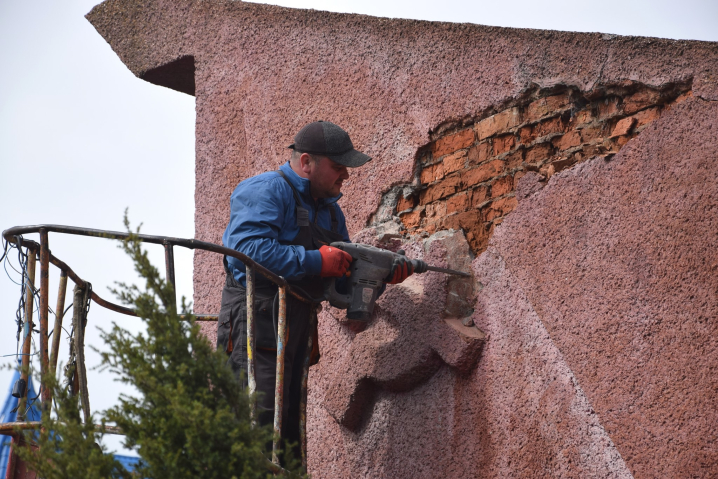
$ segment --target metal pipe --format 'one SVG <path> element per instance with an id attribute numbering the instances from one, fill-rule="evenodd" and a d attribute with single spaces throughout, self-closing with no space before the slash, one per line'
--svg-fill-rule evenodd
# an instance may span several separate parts
<path id="1" fill-rule="evenodd" d="M 41 263 L 45 280 L 41 289 L 41 323 L 44 310 L 44 348 L 41 341 L 41 362 L 45 373 L 51 364 L 54 372 L 57 362 L 57 348 L 53 337 L 53 353 L 48 363 L 47 322 L 49 314 L 48 294 L 49 272 L 49 262 L 61 269 L 61 291 L 66 291 L 67 276 L 86 292 L 90 288 L 91 299 L 101 306 L 126 315 L 138 316 L 134 310 L 104 300 L 91 290 L 90 284 L 83 280 L 67 265 L 49 252 L 48 232 L 124 240 L 130 237 L 129 233 L 56 225 L 38 225 L 9 228 L 1 233 L 6 240 L 20 247 L 25 246 L 32 252 L 28 260 L 28 298 L 26 302 L 25 329 L 21 375 L 26 381 L 29 374 L 29 355 L 32 329 L 33 291 L 36 251 L 41 248 Z M 217 253 L 238 259 L 245 264 L 250 284 L 248 288 L 248 336 L 248 356 L 253 359 L 249 362 L 254 377 L 254 276 L 255 271 L 279 286 L 279 324 L 277 352 L 277 369 L 275 388 L 275 416 L 274 421 L 275 437 L 273 443 L 273 464 L 268 465 L 272 472 L 282 472 L 277 456 L 282 426 L 285 346 L 287 342 L 286 311 L 287 292 L 301 301 L 310 304 L 314 301 L 293 290 L 284 278 L 273 273 L 240 252 L 218 245 L 198 240 L 146 235 L 132 235 L 142 242 L 161 244 L 165 247 L 167 280 L 175 286 L 173 249 L 174 245 Z M 58 296 L 58 312 L 56 318 L 56 331 L 59 339 L 64 302 L 64 293 L 61 300 Z M 41 246 L 33 241 L 22 239 L 20 234 L 41 233 Z M 194 317 L 199 321 L 217 321 L 217 315 L 201 314 Z M 20 401 L 18 419 L 24 419 L 25 396 Z M 89 413 L 89 398 L 83 398 L 85 413 Z M 84 359 L 80 359 L 80 365 L 84 368 Z M 256 378 L 253 378 L 254 387 L 256 391 Z M 85 293 L 85 305 L 88 298 Z M 42 299 L 43 291 L 46 299 Z"/>
<path id="2" fill-rule="evenodd" d="M 36 262 L 35 249 L 28 248 L 26 294 L 24 331 L 22 354 L 21 379 L 27 386 L 28 382 L 31 344 L 33 326 L 32 319 L 34 308 L 34 296 L 33 292 L 35 276 Z M 27 399 L 27 395 L 30 388 L 26 386 L 23 396 L 19 399 L 17 417 L 21 422 L 25 417 L 25 410 Z"/>
<path id="3" fill-rule="evenodd" d="M 67 264 L 60 260 L 50 253 L 49 256 L 49 262 L 60 269 L 62 271 L 66 272 L 70 279 L 76 284 L 82 287 L 85 287 L 86 281 L 80 278 Z M 115 304 L 103 299 L 93 291 L 92 294 L 92 300 L 99 305 L 106 308 L 119 313 L 132 316 L 138 316 L 134 310 Z M 23 239 L 18 246 L 24 246 L 33 249 L 37 249 L 41 246 L 34 241 Z"/>
<path id="4" fill-rule="evenodd" d="M 40 305 L 39 309 L 40 347 L 41 399 L 42 409 L 49 412 L 51 395 L 50 388 L 44 387 L 47 373 L 49 368 L 49 362 L 48 337 L 49 331 L 48 327 L 49 319 L 49 239 L 47 230 L 41 227 L 40 232 Z"/>
<path id="5" fill-rule="evenodd" d="M 49 262 L 67 274 L 72 281 L 79 286 L 84 287 L 86 286 L 86 281 L 82 279 L 65 263 L 57 258 L 50 252 L 49 255 Z M 132 316 L 138 316 L 134 310 L 115 304 L 103 299 L 93 291 L 92 294 L 92 300 L 96 302 L 99 305 L 116 312 Z M 21 244 L 31 248 L 38 248 L 39 246 L 36 242 L 22 239 Z"/>
<path id="6" fill-rule="evenodd" d="M 255 294 L 255 281 L 254 268 L 250 266 L 246 266 L 246 287 L 247 331 L 247 375 L 250 398 L 250 419 L 253 427 L 257 425 L 256 404 L 256 400 L 255 396 L 256 390 L 255 365 L 254 355 L 255 347 L 255 333 L 256 329 L 255 322 L 255 303 L 254 298 Z"/>
<path id="7" fill-rule="evenodd" d="M 247 256 L 233 249 L 199 240 L 147 235 L 132 235 L 142 242 L 160 244 L 165 247 L 165 258 L 168 281 L 175 286 L 173 245 L 192 249 L 198 249 L 236 258 L 245 264 L 252 285 L 248 289 L 248 304 L 252 305 L 248 310 L 248 353 L 251 357 L 248 367 L 254 369 L 254 273 L 258 272 L 279 287 L 279 337 L 277 347 L 277 373 L 275 387 L 275 411 L 274 424 L 275 436 L 272 446 L 272 462 L 268 468 L 273 472 L 282 472 L 277 455 L 281 436 L 284 401 L 284 349 L 287 342 L 286 311 L 287 292 L 304 303 L 312 304 L 314 299 L 305 297 L 291 287 L 284 278 L 273 273 Z M 123 240 L 130 238 L 130 233 L 55 225 L 11 227 L 1 233 L 6 240 L 20 247 L 25 246 L 33 253 L 28 260 L 28 298 L 26 302 L 25 329 L 21 375 L 26 381 L 29 374 L 29 355 L 32 336 L 33 286 L 35 273 L 35 255 L 38 249 L 42 249 L 41 258 L 44 274 L 48 272 L 50 263 L 60 268 L 65 285 L 60 288 L 65 291 L 68 275 L 75 284 L 91 294 L 91 298 L 99 305 L 116 312 L 131 316 L 138 316 L 134 310 L 104 300 L 94 292 L 88 282 L 79 277 L 69 266 L 51 254 L 48 245 L 49 232 Z M 45 373 L 49 368 L 47 346 L 48 336 L 47 332 L 49 281 L 44 281 L 40 296 L 45 292 L 45 300 L 41 300 L 41 322 L 44 310 L 44 349 L 41 337 L 41 362 Z M 41 244 L 21 238 L 21 234 L 41 233 Z M 217 321 L 217 315 L 201 314 L 194 317 L 199 321 Z M 89 400 L 85 380 L 83 408 L 87 417 L 89 410 Z M 26 396 L 20 399 L 18 419 L 24 419 L 24 410 L 27 400 Z M 57 366 L 57 350 L 53 339 L 53 351 L 50 361 L 54 372 Z M 58 306 L 56 329 L 59 339 L 63 308 Z M 43 391 L 43 400 L 52 398 L 50 393 Z M 79 366 L 84 368 L 84 359 L 80 359 Z M 254 387 L 256 391 L 256 378 L 253 378 Z M 304 462 L 306 465 L 306 452 L 304 452 Z M 253 416 L 257 415 L 254 408 Z M 58 305 L 61 300 L 58 296 Z"/>
<path id="8" fill-rule="evenodd" d="M 285 279 L 262 266 L 249 257 L 233 249 L 215 244 L 194 239 L 187 239 L 172 237 L 139 234 L 134 236 L 140 241 L 155 244 L 162 244 L 166 241 L 176 246 L 180 246 L 190 249 L 200 249 L 236 258 L 246 265 L 254 267 L 256 271 L 277 285 L 286 287 L 288 293 L 305 303 L 313 303 L 310 299 L 303 296 L 298 292 L 293 290 Z M 3 231 L 2 235 L 7 241 L 16 244 L 15 236 L 25 234 L 38 233 L 40 228 L 44 228 L 49 232 L 123 240 L 130 237 L 130 233 L 57 225 L 37 225 L 33 226 L 23 226 L 13 227 Z M 24 239 L 23 242 L 35 243 Z"/>
<path id="9" fill-rule="evenodd" d="M 50 358 L 50 364 L 49 371 L 54 375 L 56 374 L 56 370 L 61 336 L 62 323 L 64 315 L 64 311 L 68 276 L 66 270 L 61 270 L 59 282 L 57 302 L 55 312 L 55 320 L 53 330 L 53 337 L 52 348 Z"/>
<path id="10" fill-rule="evenodd" d="M 166 281 L 171 284 L 174 292 L 173 298 L 174 296 L 173 304 L 176 309 L 177 301 L 176 291 L 175 276 L 175 268 L 174 261 L 173 246 L 171 242 L 164 240 L 163 244 L 165 252 L 166 274 Z"/>
<path id="11" fill-rule="evenodd" d="M 138 315 L 134 309 L 124 307 L 108 301 L 102 298 L 93 291 L 91 293 L 91 298 L 95 303 L 108 309 L 126 315 L 133 316 L 137 317 Z M 83 284 L 87 284 L 87 283 L 83 281 Z"/>
<path id="12" fill-rule="evenodd" d="M 113 303 L 102 298 L 92 290 L 92 300 L 97 304 L 107 309 L 123 314 L 138 317 L 135 310 Z M 60 260 L 50 253 L 49 258 L 51 263 L 57 267 L 68 276 L 76 284 L 82 287 L 86 286 L 86 281 L 80 278 L 67 264 Z M 196 314 L 195 316 L 197 321 L 217 321 L 218 316 L 209 314 Z M 29 240 L 24 240 L 21 242 L 27 246 L 37 246 L 36 242 Z M 184 318 L 184 315 L 179 316 Z"/>
<path id="13" fill-rule="evenodd" d="M 0 424 L 0 435 L 8 435 L 13 436 L 17 430 L 25 430 L 38 429 L 42 427 L 42 423 L 39 421 L 29 421 L 25 422 L 12 422 Z M 116 426 L 110 426 L 104 425 L 104 434 L 124 435 L 122 429 Z M 96 431 L 101 432 L 103 427 L 102 425 L 95 425 L 94 427 Z"/>
<path id="14" fill-rule="evenodd" d="M 89 290 L 90 286 L 88 282 L 84 288 L 77 285 L 74 290 L 73 305 L 74 349 L 75 347 L 76 362 L 75 375 L 77 375 L 80 388 L 80 393 L 81 405 L 84 415 L 85 424 L 90 421 L 91 417 L 84 352 L 84 338 L 87 319 L 86 312 L 86 308 L 89 298 Z"/>
<path id="15" fill-rule="evenodd" d="M 277 345 L 276 368 L 275 391 L 274 422 L 274 432 L 272 456 L 272 463 L 279 464 L 278 456 L 279 448 L 279 442 L 281 438 L 284 396 L 284 374 L 285 346 L 287 342 L 286 311 L 286 292 L 285 287 L 279 287 L 279 304 Z"/>
<path id="16" fill-rule="evenodd" d="M 307 467 L 307 451 L 306 416 L 308 389 L 308 376 L 314 344 L 313 345 L 314 333 L 317 322 L 317 311 L 316 307 L 312 307 L 310 312 L 309 329 L 309 335 L 307 343 L 307 349 L 304 361 L 301 388 L 300 417 L 300 423 L 299 427 L 301 448 L 301 454 L 302 466 L 306 473 Z"/>

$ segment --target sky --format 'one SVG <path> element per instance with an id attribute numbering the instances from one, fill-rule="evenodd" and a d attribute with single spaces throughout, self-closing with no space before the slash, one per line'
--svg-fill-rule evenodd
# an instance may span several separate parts
<path id="1" fill-rule="evenodd" d="M 190 238 L 194 237 L 194 98 L 135 78 L 84 17 L 98 0 L 0 0 L 0 165 L 0 231 L 17 225 L 57 224 L 121 231 L 125 208 L 133 225 L 142 224 L 144 233 Z M 714 0 L 568 1 L 515 0 L 511 3 L 472 1 L 275 0 L 268 3 L 290 7 L 366 14 L 376 16 L 504 26 L 718 41 L 718 2 Z M 111 240 L 50 234 L 50 247 L 54 255 L 66 262 L 104 298 L 114 300 L 108 289 L 116 281 L 137 282 L 131 263 Z M 0 271 L 0 352 L 0 363 L 11 363 L 17 346 L 14 319 L 19 297 L 16 251 Z M 90 368 L 88 381 L 92 411 L 101 411 L 115 404 L 120 393 L 132 393 L 106 373 Z M 93 303 L 89 315 L 86 344 L 103 349 L 97 327 L 109 328 L 113 320 L 133 331 L 141 330 L 140 320 L 107 311 Z M 178 294 L 192 298 L 192 252 L 175 248 Z M 50 308 L 55 308 L 59 272 L 51 267 Z M 148 245 L 152 260 L 162 268 L 164 258 L 161 246 Z M 11 371 L 0 371 L 0 392 L 10 387 Z M 123 453 L 119 438 L 108 438 L 106 445 Z M 98 364 L 98 355 L 88 349 L 88 368 Z M 63 338 L 60 361 L 66 361 L 68 343 Z M 67 305 L 72 301 L 69 287 Z"/>

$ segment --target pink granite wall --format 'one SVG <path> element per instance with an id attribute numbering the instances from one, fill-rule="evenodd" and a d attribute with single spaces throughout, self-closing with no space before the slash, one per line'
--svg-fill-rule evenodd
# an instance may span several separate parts
<path id="1" fill-rule="evenodd" d="M 361 332 L 350 330 L 337 311 L 327 310 L 319 320 L 324 357 L 311 374 L 309 425 L 310 471 L 314 477 L 710 477 L 718 475 L 717 394 L 718 262 L 714 251 L 718 232 L 717 156 L 718 44 L 372 18 L 226 1 L 109 0 L 95 7 L 87 17 L 138 77 L 197 96 L 196 237 L 218 243 L 227 220 L 229 194 L 241 179 L 276 167 L 288 158 L 286 147 L 302 124 L 324 118 L 346 127 L 356 146 L 376 158 L 345 182 L 343 205 L 352 235 L 371 223 L 375 233 L 401 233 L 392 186 L 422 190 L 419 152 L 444 135 L 525 101 L 526 92 L 569 88 L 590 99 L 620 85 L 640 85 L 657 91 L 671 84 L 690 85 L 692 93 L 631 138 L 612 159 L 590 158 L 541 182 L 538 173 L 525 174 L 516 188 L 517 206 L 492 233 L 487 250 L 472 262 L 475 285 L 452 285 L 430 274 L 388 289 L 373 325 Z M 213 255 L 195 255 L 195 305 L 198 312 L 217 312 L 222 282 L 221 262 Z M 442 247 L 449 240 L 402 239 L 413 254 L 448 264 L 472 259 L 459 234 L 453 247 Z M 448 305 L 460 290 L 470 299 L 475 326 L 456 323 Z"/>

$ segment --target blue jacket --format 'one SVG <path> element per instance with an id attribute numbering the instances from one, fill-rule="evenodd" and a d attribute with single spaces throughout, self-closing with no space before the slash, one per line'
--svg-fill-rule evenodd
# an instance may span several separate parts
<path id="1" fill-rule="evenodd" d="M 321 268 L 321 256 L 318 250 L 306 251 L 304 247 L 289 244 L 299 232 L 295 215 L 296 204 L 291 188 L 276 171 L 261 174 L 243 181 L 236 187 L 230 198 L 230 219 L 222 239 L 224 245 L 246 255 L 273 272 L 289 280 L 298 280 L 307 275 L 319 275 Z M 304 208 L 309 211 L 310 221 L 315 221 L 318 226 L 331 230 L 331 220 L 329 209 L 336 207 L 339 234 L 343 236 L 345 241 L 349 241 L 344 215 L 338 205 L 333 205 L 341 196 L 314 201 L 310 194 L 310 181 L 295 174 L 288 162 L 279 167 L 298 192 Z M 245 287 L 245 267 L 238 259 L 227 257 L 230 271 L 239 283 Z"/>

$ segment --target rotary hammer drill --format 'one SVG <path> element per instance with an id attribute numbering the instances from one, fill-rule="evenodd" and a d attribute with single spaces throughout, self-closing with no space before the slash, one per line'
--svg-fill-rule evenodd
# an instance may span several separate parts
<path id="1" fill-rule="evenodd" d="M 338 248 L 351 255 L 353 259 L 348 271 L 348 290 L 346 294 L 339 293 L 336 289 L 336 278 L 328 278 L 325 282 L 325 298 L 332 306 L 347 310 L 347 318 L 362 321 L 368 321 L 374 308 L 375 302 L 384 282 L 391 272 L 394 261 L 397 256 L 403 255 L 403 252 L 397 253 L 387 250 L 367 245 L 355 243 L 334 242 L 330 246 Z M 467 273 L 428 265 L 425 261 L 415 259 L 410 261 L 413 267 L 413 272 L 420 274 L 429 271 L 434 271 L 467 277 L 471 277 Z"/>

